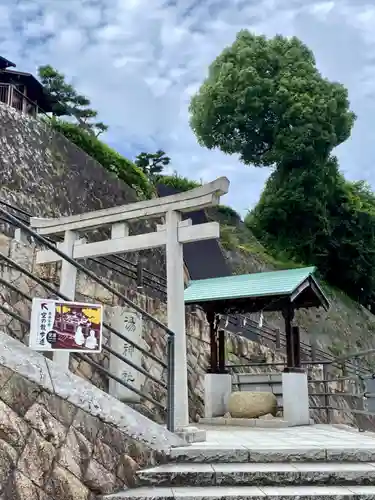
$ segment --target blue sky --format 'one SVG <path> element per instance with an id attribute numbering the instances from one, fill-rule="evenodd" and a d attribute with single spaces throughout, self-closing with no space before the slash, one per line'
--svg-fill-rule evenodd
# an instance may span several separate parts
<path id="1" fill-rule="evenodd" d="M 373 167 L 375 144 L 372 131 L 375 112 L 375 2 L 362 0 L 198 0 L 0 0 L 0 54 L 14 61 L 19 69 L 35 73 L 39 65 L 50 64 L 63 72 L 79 91 L 88 95 L 103 121 L 109 124 L 110 130 L 103 138 L 118 151 L 132 158 L 142 150 L 153 151 L 162 147 L 172 159 L 172 169 L 187 177 L 207 181 L 226 174 L 231 182 L 230 192 L 223 200 L 243 213 L 257 201 L 269 171 L 244 166 L 233 156 L 227 156 L 218 151 L 210 151 L 200 147 L 188 125 L 188 105 L 191 96 L 203 81 L 210 63 L 234 39 L 237 32 L 244 28 L 270 36 L 277 34 L 298 36 L 314 51 L 319 69 L 328 78 L 342 82 L 348 89 L 352 108 L 358 116 L 351 138 L 337 150 L 343 172 L 350 179 L 365 179 L 375 188 L 375 175 Z"/>

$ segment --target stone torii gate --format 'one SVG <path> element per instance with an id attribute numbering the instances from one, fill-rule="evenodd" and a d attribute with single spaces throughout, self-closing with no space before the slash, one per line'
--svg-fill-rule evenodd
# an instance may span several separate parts
<path id="1" fill-rule="evenodd" d="M 183 243 L 219 238 L 220 234 L 219 224 L 215 222 L 193 225 L 190 219 L 182 221 L 181 213 L 197 210 L 218 204 L 221 196 L 228 192 L 229 182 L 225 176 L 212 182 L 189 191 L 166 197 L 153 199 L 96 211 L 53 219 L 31 218 L 31 227 L 43 236 L 59 235 L 64 237 L 63 242 L 58 244 L 58 248 L 71 258 L 78 259 L 90 258 L 136 251 L 166 246 L 168 328 L 175 333 L 175 374 L 174 378 L 175 388 L 174 411 L 176 428 L 180 429 L 189 426 L 186 341 L 185 325 Z M 74 301 L 76 284 L 76 268 L 51 250 L 39 250 L 37 254 L 37 264 L 43 264 L 62 261 L 60 284 L 60 292 Z M 162 217 L 166 222 L 157 226 L 156 231 L 138 235 L 129 235 L 129 221 Z M 111 226 L 111 239 L 89 243 L 79 238 L 79 234 L 107 226 Z M 54 360 L 69 369 L 69 352 L 54 352 Z"/>

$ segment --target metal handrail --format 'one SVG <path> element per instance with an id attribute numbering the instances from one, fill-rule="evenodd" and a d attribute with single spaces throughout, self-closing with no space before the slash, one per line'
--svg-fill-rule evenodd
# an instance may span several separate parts
<path id="1" fill-rule="evenodd" d="M 346 382 L 350 381 L 363 382 L 367 379 L 375 379 L 375 374 L 356 366 L 355 373 L 341 377 L 329 378 L 328 366 L 335 366 L 342 367 L 348 359 L 362 357 L 375 352 L 375 348 L 346 355 L 344 361 L 342 357 L 338 357 L 331 361 L 324 360 L 320 361 L 302 361 L 301 366 L 314 366 L 321 365 L 323 368 L 323 378 L 319 379 L 309 379 L 308 383 L 310 387 L 309 394 L 310 397 L 319 398 L 313 400 L 313 404 L 308 405 L 310 409 L 324 411 L 326 414 L 327 423 L 332 423 L 332 411 L 341 412 L 354 415 L 362 415 L 362 417 L 370 417 L 375 419 L 375 413 L 365 409 L 349 408 L 341 408 L 330 404 L 330 397 L 335 398 L 337 404 L 337 399 L 341 397 L 354 399 L 359 401 L 371 398 L 375 398 L 375 394 L 364 390 L 357 386 L 357 391 L 352 393 L 341 391 L 333 392 L 330 384 L 334 382 Z M 234 368 L 248 368 L 271 367 L 280 368 L 286 365 L 286 362 L 277 362 L 275 363 L 251 363 L 235 365 L 226 365 L 226 368 L 230 370 L 234 373 Z M 370 421 L 364 420 L 362 423 L 355 418 L 353 421 L 360 431 L 366 430 L 366 425 L 373 430 L 374 426 Z M 245 385 L 249 383 L 248 381 L 241 382 L 237 380 L 232 383 L 237 386 Z M 317 384 L 323 384 L 322 391 L 317 391 Z M 235 374 L 238 376 L 245 373 L 241 372 Z M 322 404 L 320 398 L 325 399 Z"/>
<path id="2" fill-rule="evenodd" d="M 149 287 L 165 295 L 166 295 L 166 284 L 165 286 L 166 279 L 162 276 L 156 274 L 146 268 L 142 267 L 141 271 L 142 277 L 142 283 L 138 282 L 138 280 L 141 263 L 139 261 L 137 264 L 118 255 L 116 255 L 114 260 L 112 260 L 111 256 L 86 259 L 107 268 L 113 270 L 113 264 L 121 268 L 124 272 L 116 270 L 121 274 L 137 281 L 137 285 L 140 289 L 144 286 Z M 22 217 L 16 216 L 23 222 L 29 224 L 28 219 L 32 218 L 32 214 L 9 203 L 3 200 L 0 200 L 0 206 L 2 205 L 22 215 Z M 10 222 L 4 217 L 0 217 L 4 222 Z M 54 243 L 55 242 L 47 238 L 45 238 Z"/>
<path id="3" fill-rule="evenodd" d="M 168 334 L 167 367 L 168 374 L 167 391 L 167 424 L 170 431 L 174 432 L 174 410 L 173 406 L 174 398 L 174 380 L 169 376 L 169 372 L 174 370 L 174 332 L 160 321 L 128 298 L 114 287 L 104 281 L 93 272 L 88 269 L 83 265 L 67 255 L 48 240 L 36 232 L 18 218 L 12 215 L 0 206 L 0 215 L 2 215 L 15 226 L 19 228 L 38 242 L 54 252 L 63 259 L 97 283 L 102 286 L 120 299 L 136 311 L 149 320 Z M 104 326 L 116 334 L 121 337 L 121 334 L 108 325 L 103 323 Z M 59 292 L 54 291 L 57 295 L 66 300 L 70 300 Z M 140 348 L 124 336 L 122 336 L 127 342 L 131 343 L 138 349 Z M 148 356 L 150 354 L 145 351 Z"/>
<path id="4" fill-rule="evenodd" d="M 81 359 L 96 367 L 99 371 L 105 374 L 112 379 L 124 387 L 157 406 L 163 410 L 166 408 L 159 402 L 155 400 L 151 397 L 143 393 L 133 386 L 124 381 L 99 364 L 89 358 L 89 357 L 79 353 L 74 353 L 73 356 L 74 357 Z M 31 324 L 29 320 L 27 320 L 18 314 L 1 304 L 0 305 L 0 311 L 1 311 L 15 319 L 29 328 Z M 132 363 L 120 356 L 116 353 L 115 355 L 119 357 L 126 363 L 135 368 L 139 371 L 139 367 L 137 367 Z M 28 301 L 32 301 L 32 297 L 28 297 Z M 160 381 L 154 380 L 156 382 L 161 384 Z M 103 345 L 103 349 L 107 348 Z M 149 376 L 147 372 L 145 373 Z"/>
<path id="5" fill-rule="evenodd" d="M 138 282 L 140 262 L 135 264 L 121 256 L 117 256 L 113 261 L 110 255 L 109 257 L 101 257 L 98 259 L 93 258 L 87 259 L 112 270 L 114 264 L 126 272 L 115 270 L 121 274 L 137 281 L 137 286 L 140 288 L 146 286 L 163 294 L 166 295 L 165 278 L 152 272 L 147 269 L 142 267 L 142 283 Z M 258 323 L 252 319 L 243 315 L 238 315 L 238 317 L 229 314 L 227 317 L 229 323 L 235 326 L 239 318 L 242 322 L 246 321 L 246 325 L 242 324 L 240 328 L 241 333 L 247 333 L 254 334 L 258 337 L 272 342 L 280 347 L 285 346 L 285 334 L 276 329 L 266 325 L 259 327 Z M 315 353 L 319 356 L 320 360 L 330 363 L 335 361 L 335 357 L 329 353 L 320 349 L 315 349 Z M 28 217 L 32 217 L 31 214 L 5 202 L 0 199 L 0 205 L 2 204 Z M 311 346 L 301 341 L 301 350 L 304 355 L 312 356 L 312 350 Z M 346 362 L 346 367 L 350 370 L 355 370 L 358 368 L 350 363 Z M 155 277 L 158 281 L 157 286 L 152 278 Z M 109 262 L 112 266 L 107 265 L 106 262 Z M 117 263 L 117 260 L 125 265 Z"/>

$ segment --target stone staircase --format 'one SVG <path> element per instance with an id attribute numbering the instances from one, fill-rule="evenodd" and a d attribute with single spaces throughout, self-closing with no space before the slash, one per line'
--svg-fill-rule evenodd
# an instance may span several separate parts
<path id="1" fill-rule="evenodd" d="M 375 500 L 375 434 L 364 435 L 347 430 L 341 430 L 328 426 L 316 426 L 318 431 L 331 429 L 338 441 L 334 444 L 327 433 L 327 447 L 301 443 L 292 450 L 276 444 L 273 448 L 251 449 L 234 441 L 232 447 L 228 446 L 228 440 L 223 436 L 222 446 L 202 443 L 170 449 L 169 463 L 138 472 L 139 487 L 104 497 L 106 500 L 181 499 L 232 499 L 239 500 L 272 499 L 317 500 L 326 499 L 347 500 L 352 499 Z M 270 432 L 276 438 L 282 430 L 261 432 L 258 431 L 258 437 L 269 437 Z M 297 429 L 288 429 L 288 433 Z"/>

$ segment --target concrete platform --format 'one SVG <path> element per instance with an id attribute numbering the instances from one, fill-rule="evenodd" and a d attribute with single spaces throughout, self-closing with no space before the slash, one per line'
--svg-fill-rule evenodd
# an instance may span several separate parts
<path id="1" fill-rule="evenodd" d="M 237 418 L 215 417 L 210 418 L 201 418 L 199 422 L 200 426 L 217 426 L 242 427 L 271 428 L 278 428 L 295 427 L 291 423 L 281 418 L 273 418 L 269 419 L 259 418 Z M 310 425 L 314 424 L 314 420 L 310 420 Z"/>
<path id="2" fill-rule="evenodd" d="M 249 428 L 224 426 L 215 428 L 208 426 L 197 425 L 197 428 L 206 430 L 206 441 L 171 449 L 170 457 L 173 461 L 212 462 L 265 462 L 316 461 L 338 461 L 375 462 L 375 433 L 360 433 L 350 429 L 337 427 L 330 425 L 316 425 L 275 429 L 271 428 Z"/>

